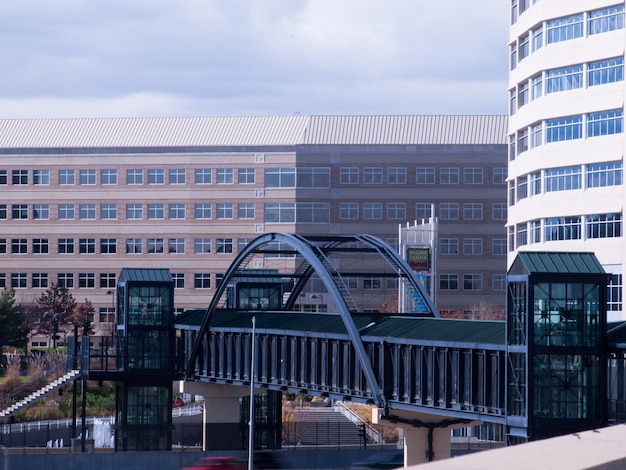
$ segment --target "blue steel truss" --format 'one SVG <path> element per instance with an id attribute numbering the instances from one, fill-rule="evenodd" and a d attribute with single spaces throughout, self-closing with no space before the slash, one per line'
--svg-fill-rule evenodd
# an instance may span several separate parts
<path id="1" fill-rule="evenodd" d="M 284 311 L 292 310 L 303 289 L 314 273 L 318 276 L 335 304 L 356 355 L 360 367 L 371 389 L 372 401 L 378 406 L 386 409 L 386 399 L 367 354 L 359 331 L 355 325 L 352 313 L 359 313 L 359 307 L 347 285 L 347 277 L 357 275 L 392 277 L 399 280 L 399 286 L 405 286 L 412 299 L 412 315 L 420 317 L 438 317 L 437 310 L 409 265 L 394 249 L 380 239 L 367 235 L 321 236 L 303 236 L 294 234 L 270 233 L 257 237 L 236 257 L 219 285 L 204 317 L 190 355 L 186 373 L 187 378 L 197 377 L 196 363 L 206 339 L 214 313 L 220 305 L 227 305 L 223 298 L 227 288 L 249 264 L 255 257 L 273 254 L 290 255 L 297 259 L 292 273 L 281 273 L 281 277 L 290 277 L 295 280 L 294 284 L 282 306 Z M 348 254 L 364 254 L 382 259 L 385 268 L 377 271 L 369 265 L 360 267 L 360 271 L 345 272 L 345 268 L 341 269 L 332 259 L 337 253 Z"/>

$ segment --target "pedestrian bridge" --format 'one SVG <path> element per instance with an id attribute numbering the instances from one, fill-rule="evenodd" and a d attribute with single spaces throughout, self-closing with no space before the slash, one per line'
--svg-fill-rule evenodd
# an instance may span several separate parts
<path id="1" fill-rule="evenodd" d="M 378 314 L 353 314 L 351 320 L 359 334 L 356 347 L 338 313 L 260 312 L 218 311 L 214 312 L 210 327 L 200 338 L 202 347 L 194 361 L 194 368 L 188 372 L 187 380 L 246 386 L 251 384 L 252 316 L 256 318 L 256 364 L 254 378 L 256 387 L 372 404 L 376 405 L 387 415 L 393 415 L 393 410 L 403 410 L 435 415 L 457 422 L 478 421 L 504 423 L 505 409 L 502 381 L 505 362 L 504 322 L 465 321 Z M 359 347 L 364 351 L 364 358 L 359 357 Z"/>
<path id="2" fill-rule="evenodd" d="M 187 313 L 176 322 L 180 332 L 179 355 L 183 360 L 187 390 L 196 392 L 204 385 L 239 386 L 239 394 L 246 393 L 249 387 L 306 394 L 376 405 L 380 418 L 424 435 L 413 439 L 420 442 L 412 453 L 433 457 L 437 445 L 445 445 L 441 455 L 449 452 L 450 427 L 466 426 L 476 422 L 505 423 L 505 322 L 441 319 L 420 281 L 408 264 L 387 244 L 371 236 L 306 237 L 288 234 L 267 234 L 256 239 L 240 253 L 225 275 L 208 309 Z M 424 460 L 421 456 L 408 460 L 412 463 Z M 324 299 L 323 303 L 311 303 L 313 298 Z M 432 439 L 438 432 L 444 438 Z"/>
<path id="3" fill-rule="evenodd" d="M 450 428 L 486 423 L 503 426 L 510 444 L 560 435 L 626 421 L 626 323 L 606 325 L 607 275 L 592 252 L 520 252 L 507 273 L 506 321 L 486 321 L 442 319 L 410 266 L 388 244 L 368 235 L 309 237 L 290 234 L 265 234 L 254 240 L 240 253 L 223 278 L 207 310 L 188 312 L 177 320 L 179 351 L 185 391 L 210 397 L 204 420 L 223 424 L 226 414 L 240 418 L 238 396 L 246 395 L 251 388 L 292 392 L 375 405 L 373 418 L 405 429 L 405 464 L 412 464 L 450 456 Z"/>

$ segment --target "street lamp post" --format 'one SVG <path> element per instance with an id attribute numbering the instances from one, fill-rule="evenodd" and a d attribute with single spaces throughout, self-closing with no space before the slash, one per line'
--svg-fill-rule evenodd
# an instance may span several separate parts
<path id="1" fill-rule="evenodd" d="M 81 357 L 87 360 L 81 364 L 81 379 L 82 397 L 81 416 L 82 414 L 81 425 L 82 430 L 81 439 L 81 452 L 86 452 L 86 406 L 87 378 L 88 359 L 89 342 L 84 338 L 88 338 L 90 323 L 86 317 L 83 324 L 83 338 L 81 341 Z M 84 347 L 87 352 L 82 352 Z"/>
<path id="2" fill-rule="evenodd" d="M 253 315 L 252 320 L 251 355 L 250 392 L 249 426 L 248 458 L 248 470 L 253 470 L 254 439 L 254 377 L 256 361 L 256 346 L 255 337 L 256 317 Z"/>
<path id="3" fill-rule="evenodd" d="M 77 410 L 77 382 L 75 379 L 73 382 L 72 415 L 72 439 L 76 438 Z M 72 366 L 74 370 L 77 370 L 79 366 L 78 351 L 78 337 L 79 325 L 76 321 L 73 326 L 74 326 L 74 352 L 73 364 Z"/>
<path id="4" fill-rule="evenodd" d="M 58 318 L 58 314 L 54 312 L 52 320 L 52 328 L 53 336 L 52 334 L 53 346 L 53 350 L 56 351 L 57 347 L 57 336 L 59 329 Z"/>
<path id="5" fill-rule="evenodd" d="M 115 292 L 113 290 L 109 290 L 105 293 L 108 295 L 111 295 L 111 299 L 112 304 L 111 313 L 112 317 L 109 317 L 112 319 L 111 334 L 111 340 L 113 340 L 114 336 L 115 329 L 116 319 Z"/>

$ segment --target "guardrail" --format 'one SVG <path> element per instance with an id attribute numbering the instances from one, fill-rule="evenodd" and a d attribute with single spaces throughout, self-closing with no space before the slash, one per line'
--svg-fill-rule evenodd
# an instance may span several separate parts
<path id="1" fill-rule="evenodd" d="M 178 407 L 172 409 L 172 418 L 183 416 L 191 416 L 203 413 L 204 407 L 204 403 L 192 403 L 194 404 L 185 405 Z"/>
<path id="2" fill-rule="evenodd" d="M 60 377 L 68 371 L 69 361 L 69 357 L 65 357 L 52 367 L 45 367 L 43 373 L 43 377 L 34 377 L 31 379 L 14 388 L 8 393 L 0 394 L 0 410 L 6 409 L 16 401 L 16 397 L 22 398 L 38 388 L 40 388 Z M 35 384 L 39 384 L 39 386 L 35 388 Z"/>

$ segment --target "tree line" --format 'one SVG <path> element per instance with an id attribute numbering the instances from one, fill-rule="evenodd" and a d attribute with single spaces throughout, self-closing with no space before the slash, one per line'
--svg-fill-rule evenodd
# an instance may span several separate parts
<path id="1" fill-rule="evenodd" d="M 78 304 L 72 294 L 66 289 L 52 283 L 33 303 L 19 304 L 16 299 L 15 290 L 11 288 L 5 288 L 0 295 L 0 353 L 3 354 L 4 347 L 13 347 L 26 351 L 30 336 L 35 335 L 44 335 L 49 338 L 48 348 L 58 340 L 65 342 L 68 335 L 73 333 L 74 324 L 78 324 L 83 332 L 86 327 L 88 334 L 92 333 L 90 319 L 94 312 L 91 302 L 87 299 L 82 303 Z"/>

